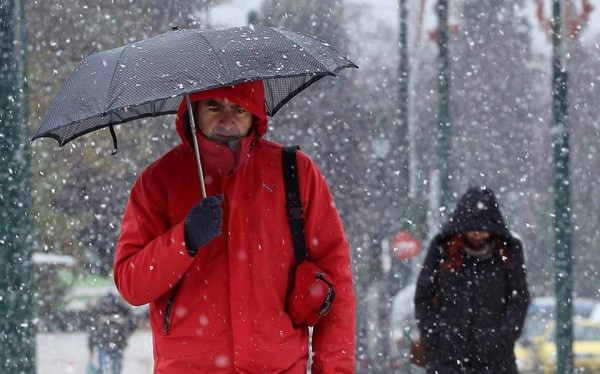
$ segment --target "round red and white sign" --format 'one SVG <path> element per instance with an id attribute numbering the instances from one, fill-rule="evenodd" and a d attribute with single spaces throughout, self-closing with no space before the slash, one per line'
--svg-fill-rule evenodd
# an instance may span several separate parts
<path id="1" fill-rule="evenodd" d="M 397 258 L 402 259 L 407 259 L 415 257 L 419 253 L 420 249 L 420 242 L 413 236 L 409 233 L 405 231 L 401 231 L 392 238 L 390 242 L 391 251 Z"/>

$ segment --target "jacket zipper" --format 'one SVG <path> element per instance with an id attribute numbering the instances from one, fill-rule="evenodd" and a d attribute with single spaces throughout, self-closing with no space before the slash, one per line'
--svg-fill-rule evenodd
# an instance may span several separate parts
<path id="1" fill-rule="evenodd" d="M 164 314 L 163 319 L 163 335 L 167 335 L 170 329 L 172 320 L 173 309 L 178 291 L 179 286 L 182 281 L 181 279 L 174 287 L 167 303 Z"/>

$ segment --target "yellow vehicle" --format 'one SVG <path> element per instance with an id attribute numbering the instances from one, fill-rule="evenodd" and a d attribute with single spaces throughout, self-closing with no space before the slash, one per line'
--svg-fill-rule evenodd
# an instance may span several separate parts
<path id="1" fill-rule="evenodd" d="M 574 366 L 577 372 L 594 373 L 600 373 L 600 323 L 585 319 L 573 319 L 573 356 Z M 544 373 L 556 373 L 557 357 L 557 353 L 555 341 L 555 331 L 554 324 L 551 324 L 546 331 L 542 338 L 536 342 L 539 362 Z"/>
<path id="2" fill-rule="evenodd" d="M 544 368 L 540 354 L 542 345 L 554 346 L 554 340 L 549 338 L 551 328 L 548 326 L 554 323 L 555 318 L 554 314 L 556 306 L 556 299 L 551 296 L 542 296 L 533 298 L 529 307 L 522 335 L 516 343 L 514 351 L 516 358 L 518 370 L 522 374 L 538 374 L 542 372 Z M 591 312 L 596 308 L 600 308 L 600 305 L 597 300 L 586 298 L 577 298 L 572 302 L 574 320 L 578 320 L 590 318 Z M 544 359 L 545 365 L 554 368 L 555 364 L 549 364 L 552 358 Z"/>
<path id="3" fill-rule="evenodd" d="M 538 358 L 538 351 L 539 343 L 543 340 L 548 324 L 554 319 L 550 313 L 535 312 L 534 308 L 530 307 L 530 311 L 528 314 L 521 337 L 516 342 L 514 350 L 518 371 L 522 374 L 527 374 L 529 373 L 536 374 L 540 372 L 540 366 Z"/>
<path id="4" fill-rule="evenodd" d="M 537 363 L 536 352 L 532 349 L 532 345 L 527 342 L 518 341 L 515 345 L 514 351 L 516 359 L 516 362 L 519 373 L 523 374 L 532 373 L 536 373 Z"/>

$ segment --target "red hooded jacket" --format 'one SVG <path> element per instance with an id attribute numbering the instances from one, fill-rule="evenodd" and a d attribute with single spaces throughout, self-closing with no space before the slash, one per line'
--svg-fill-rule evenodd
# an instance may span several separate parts
<path id="1" fill-rule="evenodd" d="M 249 137 L 242 138 L 234 152 L 226 145 L 210 141 L 198 132 L 206 185 L 208 195 L 224 193 L 222 234 L 197 251 L 196 257 L 189 257 L 184 242 L 184 220 L 192 207 L 202 199 L 194 154 L 183 132 L 185 104 L 180 105 L 176 125 L 183 142 L 146 168 L 135 183 L 124 213 L 114 266 L 115 282 L 122 296 L 133 305 L 150 304 L 150 318 L 153 335 L 155 373 L 306 373 L 308 353 L 308 329 L 294 326 L 286 312 L 286 297 L 291 288 L 290 273 L 294 267 L 294 254 L 288 222 L 281 161 L 281 146 L 262 138 L 267 129 L 262 82 L 257 81 L 191 95 L 192 102 L 209 97 L 226 98 L 252 112 L 257 119 Z M 305 234 L 309 259 L 333 277 L 337 296 L 329 314 L 314 327 L 312 345 L 314 354 L 312 373 L 354 373 L 354 337 L 355 305 L 349 249 L 330 191 L 316 166 L 306 154 L 297 152 L 299 181 L 305 221 Z"/>

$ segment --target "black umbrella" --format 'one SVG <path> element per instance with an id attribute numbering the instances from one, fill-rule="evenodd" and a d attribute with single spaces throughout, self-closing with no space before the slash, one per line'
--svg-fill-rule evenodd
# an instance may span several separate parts
<path id="1" fill-rule="evenodd" d="M 335 75 L 342 69 L 357 66 L 326 43 L 307 35 L 285 30 L 262 26 L 247 26 L 222 29 L 196 29 L 176 30 L 138 42 L 107 51 L 96 53 L 85 58 L 68 78 L 48 109 L 40 126 L 32 140 L 44 137 L 54 138 L 62 146 L 82 135 L 109 126 L 116 147 L 116 138 L 113 125 L 145 117 L 175 114 L 183 97 L 187 100 L 190 114 L 189 94 L 214 88 L 260 79 L 264 83 L 267 114 L 272 116 L 286 103 L 297 94 L 324 76 Z M 194 144 L 198 161 L 199 175 L 203 183 L 202 170 L 197 145 Z"/>

